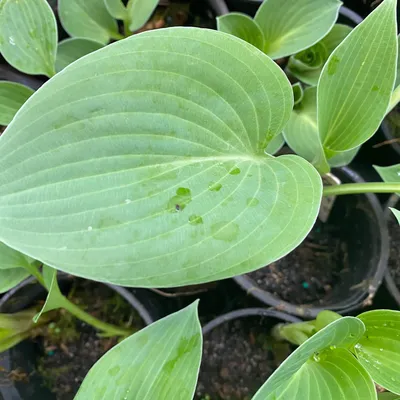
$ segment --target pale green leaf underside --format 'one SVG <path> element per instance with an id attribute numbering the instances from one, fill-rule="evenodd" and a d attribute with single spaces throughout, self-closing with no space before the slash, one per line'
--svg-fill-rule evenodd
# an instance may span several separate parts
<path id="1" fill-rule="evenodd" d="M 104 47 L 102 44 L 92 40 L 79 38 L 71 38 L 63 41 L 58 44 L 56 63 L 56 71 L 59 72 L 60 71 L 73 62 L 84 56 L 101 48 Z"/>
<path id="2" fill-rule="evenodd" d="M 231 34 L 242 39 L 260 49 L 260 50 L 264 50 L 265 41 L 263 33 L 257 23 L 253 19 L 248 16 L 244 14 L 238 13 L 230 13 L 217 18 L 217 26 L 219 31 Z"/>
<path id="3" fill-rule="evenodd" d="M 378 173 L 382 179 L 384 181 L 390 183 L 399 183 L 400 181 L 400 164 L 396 164 L 388 167 L 384 167 L 374 166 L 375 169 Z"/>
<path id="4" fill-rule="evenodd" d="M 397 219 L 400 225 L 400 211 L 396 209 L 392 208 L 390 208 L 393 213 Z"/>
<path id="5" fill-rule="evenodd" d="M 276 136 L 272 139 L 272 140 L 267 146 L 264 153 L 273 155 L 276 153 L 282 148 L 285 142 L 283 135 L 284 134 L 280 134 Z"/>
<path id="6" fill-rule="evenodd" d="M 365 324 L 366 330 L 364 335 L 355 347 L 357 357 L 359 361 L 369 373 L 375 382 L 386 389 L 396 394 L 400 394 L 400 316 L 400 312 L 391 310 L 374 310 L 362 314 L 357 317 Z"/>
<path id="7" fill-rule="evenodd" d="M 104 0 L 58 0 L 59 17 L 64 28 L 72 37 L 78 37 L 85 38 L 100 42 L 104 44 L 108 43 L 110 39 L 118 35 L 118 28 L 116 20 L 110 15 L 103 1 Z"/>
<path id="8" fill-rule="evenodd" d="M 0 11 L 0 51 L 9 64 L 21 71 L 30 74 L 41 74 L 49 76 L 54 75 L 54 66 L 56 54 L 57 38 L 57 27 L 54 15 L 46 0 L 3 0 Z"/>
<path id="9" fill-rule="evenodd" d="M 123 0 L 104 0 L 105 5 L 108 11 L 111 16 L 117 19 L 124 20 L 124 21 L 128 19 L 128 12 L 122 1 Z"/>
<path id="10" fill-rule="evenodd" d="M 201 327 L 197 315 L 197 302 L 180 311 L 162 319 L 126 339 L 103 356 L 92 368 L 84 380 L 75 400 L 86 400 L 91 398 L 102 399 L 149 400 L 162 399 L 189 400 L 193 398 L 201 359 L 202 343 Z"/>
<path id="11" fill-rule="evenodd" d="M 0 138 L 0 237 L 10 245 L 54 267 L 80 276 L 132 286 L 173 286 L 225 278 L 259 268 L 285 255 L 298 245 L 311 229 L 318 212 L 321 196 L 321 179 L 313 167 L 304 160 L 293 155 L 274 158 L 264 154 L 265 138 L 280 135 L 293 106 L 292 88 L 280 68 L 259 50 L 239 39 L 220 32 L 194 28 L 172 28 L 139 34 L 91 54 L 73 63 L 33 95 Z"/>
<path id="12" fill-rule="evenodd" d="M 270 56 L 275 59 L 287 56 L 294 54 L 311 46 L 316 43 L 328 33 L 336 21 L 341 2 L 336 0 L 265 0 L 260 7 L 255 17 L 255 21 L 260 26 L 265 38 L 265 44 L 264 51 Z"/>
<path id="13" fill-rule="evenodd" d="M 299 82 L 293 84 L 292 87 L 294 99 L 294 106 L 295 106 L 300 103 L 303 99 L 304 95 L 304 90 L 302 84 Z"/>
<path id="14" fill-rule="evenodd" d="M 344 151 L 352 149 L 362 144 L 375 133 L 386 113 L 391 95 L 395 78 L 397 46 L 395 6 L 396 0 L 386 0 L 350 33 L 331 55 L 322 72 L 318 86 L 318 120 L 320 136 L 325 149 L 329 151 Z"/>
<path id="15" fill-rule="evenodd" d="M 5 81 L 0 81 L 0 125 L 8 125 L 14 117 L 17 112 L 25 102 L 34 92 L 33 90 L 23 85 L 17 83 Z"/>
<path id="16" fill-rule="evenodd" d="M 356 148 L 343 152 L 339 152 L 335 153 L 329 158 L 328 162 L 331 167 L 334 168 L 345 166 L 350 164 L 357 154 L 360 148 L 361 147 L 356 147 Z"/>
<path id="17" fill-rule="evenodd" d="M 400 396 L 392 393 L 386 392 L 378 394 L 378 400 L 400 400 Z"/>
<path id="18" fill-rule="evenodd" d="M 7 246 L 3 243 L 0 243 L 0 270 L 6 270 L 16 268 L 25 268 L 36 261 L 33 259 Z"/>
<path id="19" fill-rule="evenodd" d="M 22 268 L 4 269 L 0 268 L 0 294 L 4 293 L 16 286 L 18 284 L 30 275 L 29 272 Z"/>
<path id="20" fill-rule="evenodd" d="M 158 4 L 158 0 L 129 0 L 127 8 L 128 8 L 129 19 L 130 21 L 129 29 L 133 32 L 137 31 L 139 29 L 144 26 L 151 16 Z"/>
<path id="21" fill-rule="evenodd" d="M 365 330 L 364 325 L 359 319 L 352 317 L 345 317 L 335 321 L 318 332 L 304 343 L 290 355 L 272 375 L 256 394 L 252 400 L 293 399 L 305 399 L 326 398 L 324 397 L 293 397 L 293 393 L 294 387 L 307 393 L 307 390 L 316 390 L 316 386 L 310 385 L 310 379 L 314 379 L 319 381 L 317 387 L 327 387 L 329 381 L 328 376 L 328 370 L 334 372 L 333 365 L 328 365 L 330 357 L 338 357 L 343 359 L 348 365 L 349 371 L 356 368 L 354 364 L 349 362 L 348 356 L 344 356 L 344 352 L 331 351 L 331 346 L 336 350 L 349 348 L 356 343 L 363 334 Z M 340 384 L 346 384 L 346 388 L 354 393 L 358 387 L 351 388 L 350 378 L 346 377 Z M 358 372 L 357 379 L 362 382 L 361 376 L 365 377 L 366 373 L 357 368 Z M 326 355 L 325 366 L 314 366 L 312 363 L 318 364 L 315 360 L 323 361 Z M 362 393 L 369 393 L 370 385 L 366 384 L 362 387 Z M 352 397 L 339 397 L 339 399 L 347 399 Z M 364 399 L 374 399 L 374 397 L 367 397 Z M 286 395 L 285 393 L 291 393 L 291 397 Z M 345 371 L 340 371 L 343 375 Z M 338 364 L 336 361 L 332 364 Z M 335 374 L 339 372 L 336 369 Z"/>
<path id="22" fill-rule="evenodd" d="M 396 73 L 396 77 L 395 88 L 397 88 L 400 84 L 400 39 L 399 41 L 400 36 L 400 34 L 397 38 L 398 50 L 397 66 Z"/>

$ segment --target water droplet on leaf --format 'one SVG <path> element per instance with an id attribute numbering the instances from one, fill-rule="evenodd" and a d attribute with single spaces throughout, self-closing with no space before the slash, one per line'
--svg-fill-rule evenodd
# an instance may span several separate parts
<path id="1" fill-rule="evenodd" d="M 92 231 L 93 229 L 92 225 L 91 227 L 90 225 L 87 229 L 88 231 Z"/>

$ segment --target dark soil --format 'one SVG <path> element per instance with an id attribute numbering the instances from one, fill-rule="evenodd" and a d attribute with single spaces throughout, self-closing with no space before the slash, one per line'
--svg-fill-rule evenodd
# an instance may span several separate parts
<path id="1" fill-rule="evenodd" d="M 210 332 L 204 337 L 203 355 L 198 384 L 195 397 L 196 400 L 250 400 L 251 398 L 280 364 L 291 352 L 290 346 L 286 343 L 278 343 L 267 335 L 272 326 L 258 317 L 248 317 L 234 320 L 221 325 Z"/>
<path id="2" fill-rule="evenodd" d="M 40 340 L 40 346 L 43 350 L 43 354 L 40 358 L 38 364 L 38 373 L 43 376 L 46 385 L 54 393 L 57 400 L 72 400 L 89 370 L 101 356 L 118 343 L 118 338 L 114 337 L 108 338 L 99 338 L 95 329 L 78 320 L 62 309 L 55 320 L 46 327 Z M 78 280 L 76 285 L 72 289 L 69 295 L 70 300 L 94 316 L 106 322 L 125 327 L 131 327 L 135 332 L 144 326 L 140 317 L 124 299 L 104 285 L 100 285 L 92 282 Z"/>
<path id="3" fill-rule="evenodd" d="M 388 263 L 390 272 L 393 278 L 396 285 L 400 291 L 400 227 L 397 220 L 391 216 L 388 225 L 389 232 L 390 238 L 390 254 Z"/>
<path id="4" fill-rule="evenodd" d="M 318 220 L 316 224 L 310 233 L 300 246 L 285 257 L 261 269 L 248 274 L 257 284 L 260 288 L 276 296 L 285 301 L 296 304 L 318 304 L 323 302 L 330 294 L 334 286 L 340 285 L 343 274 L 349 270 L 347 244 L 340 238 L 340 229 L 329 223 L 324 224 Z"/>

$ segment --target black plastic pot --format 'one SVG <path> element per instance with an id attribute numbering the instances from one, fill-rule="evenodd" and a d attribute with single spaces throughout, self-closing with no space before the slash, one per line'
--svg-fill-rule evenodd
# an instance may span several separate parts
<path id="1" fill-rule="evenodd" d="M 373 298 L 382 281 L 387 268 L 389 243 L 387 227 L 379 201 L 374 194 L 360 194 L 358 195 L 337 196 L 334 206 L 329 217 L 328 223 L 332 223 L 339 227 L 342 240 L 347 244 L 349 271 L 342 276 L 341 285 L 333 288 L 329 296 L 321 301 L 318 305 L 312 304 L 298 305 L 283 301 L 278 297 L 262 289 L 247 275 L 240 276 L 233 278 L 239 286 L 249 294 L 267 305 L 288 313 L 306 318 L 315 318 L 320 311 L 327 309 L 346 314 L 371 304 Z M 347 167 L 334 170 L 333 172 L 343 183 L 360 182 L 365 182 L 356 172 Z"/>
<path id="2" fill-rule="evenodd" d="M 396 302 L 400 308 L 400 288 L 398 288 L 391 274 L 390 268 L 387 268 L 385 275 L 385 283 L 388 290 L 391 295 Z M 388 222 L 390 218 L 394 218 L 392 213 L 389 207 L 394 207 L 398 208 L 400 203 L 400 199 L 398 195 L 394 194 L 390 198 L 384 211 L 385 219 Z"/>
<path id="3" fill-rule="evenodd" d="M 13 381 L 4 377 L 0 377 L 0 399 L 5 400 L 54 400 L 55 396 L 43 384 L 42 378 L 38 374 L 32 373 L 35 369 L 37 354 L 37 347 L 32 341 L 26 340 L 9 350 L 0 354 L 0 368 L 3 371 L 11 371 L 19 367 L 29 375 L 29 383 Z M 29 278 L 11 290 L 0 299 L 0 313 L 14 313 L 27 308 L 37 301 L 45 298 L 46 294 L 45 290 L 38 284 L 34 278 Z M 152 314 L 146 309 L 142 303 L 142 299 L 147 295 L 145 290 L 137 292 L 137 297 L 124 288 L 108 284 L 104 284 L 112 290 L 116 292 L 137 311 L 146 326 L 150 324 L 155 320 Z M 70 286 L 72 281 L 71 277 L 60 275 L 59 281 L 61 290 L 67 290 Z"/>

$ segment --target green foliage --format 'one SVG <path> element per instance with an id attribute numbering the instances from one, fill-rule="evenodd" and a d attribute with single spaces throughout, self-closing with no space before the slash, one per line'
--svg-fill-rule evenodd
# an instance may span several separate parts
<path id="1" fill-rule="evenodd" d="M 400 181 L 400 164 L 396 164 L 396 165 L 385 167 L 374 166 L 375 169 L 383 180 L 386 182 L 391 183 L 399 183 Z"/>
<path id="2" fill-rule="evenodd" d="M 124 21 L 128 20 L 129 16 L 127 8 L 125 6 L 121 0 L 104 0 L 104 3 L 110 15 L 114 18 L 119 19 Z"/>
<path id="3" fill-rule="evenodd" d="M 350 33 L 352 29 L 346 25 L 336 24 L 328 34 L 321 41 L 297 54 L 290 57 L 287 68 L 287 72 L 306 84 L 313 86 L 317 86 L 322 69 L 330 55 L 335 49 L 346 37 Z"/>
<path id="4" fill-rule="evenodd" d="M 322 189 L 321 180 L 315 169 L 300 157 L 290 155 L 274 158 L 264 153 L 265 148 L 281 133 L 293 106 L 292 88 L 280 68 L 264 54 L 245 42 L 232 36 L 210 30 L 173 28 L 136 35 L 91 54 L 77 61 L 35 93 L 0 139 L 1 236 L 14 247 L 58 269 L 92 279 L 130 286 L 160 287 L 197 283 L 229 277 L 262 267 L 285 255 L 302 241 L 313 225 L 319 210 Z M 169 57 L 159 57 L 166 50 Z M 34 139 L 35 146 L 26 145 Z"/>
<path id="5" fill-rule="evenodd" d="M 0 52 L 9 64 L 23 72 L 30 74 L 42 74 L 50 77 L 55 74 L 54 67 L 56 54 L 57 38 L 57 27 L 54 15 L 46 0 L 3 0 L 0 5 Z"/>
<path id="6" fill-rule="evenodd" d="M 101 43 L 96 42 L 92 40 L 79 38 L 70 38 L 60 42 L 57 49 L 57 55 L 55 67 L 57 72 L 61 71 L 63 69 L 73 62 L 84 56 L 101 48 L 104 47 Z"/>
<path id="7" fill-rule="evenodd" d="M 96 363 L 89 372 L 74 400 L 85 400 L 93 398 L 136 400 L 165 399 L 188 400 L 193 398 L 201 358 L 202 338 L 201 329 L 197 314 L 197 302 L 182 310 L 158 321 L 128 338 L 112 349 Z"/>
<path id="8" fill-rule="evenodd" d="M 378 394 L 378 400 L 400 400 L 400 396 L 397 395 L 392 393 L 386 392 Z"/>
<path id="9" fill-rule="evenodd" d="M 127 8 L 129 19 L 129 28 L 131 32 L 135 32 L 145 25 L 148 20 L 154 11 L 158 4 L 158 0 L 129 0 L 128 3 Z"/>
<path id="10" fill-rule="evenodd" d="M 90 39 L 101 43 L 106 44 L 112 39 L 119 39 L 123 37 L 118 32 L 118 26 L 116 20 L 111 16 L 102 0 L 58 0 L 59 17 L 64 28 L 71 37 L 76 37 Z"/>
<path id="11" fill-rule="evenodd" d="M 331 55 L 322 72 L 318 86 L 318 125 L 320 137 L 328 159 L 338 152 L 350 150 L 362 144 L 375 133 L 386 113 L 390 99 L 395 78 L 396 70 L 397 42 L 396 29 L 396 0 L 386 0 L 361 23 L 357 26 L 335 50 Z"/>
<path id="12" fill-rule="evenodd" d="M 0 269 L 0 294 L 6 293 L 6 292 L 14 287 L 25 279 L 30 275 L 28 271 L 22 268 L 12 268 L 8 269 Z"/>
<path id="13" fill-rule="evenodd" d="M 0 81 L 0 125 L 8 125 L 12 120 L 19 109 L 34 92 L 33 90 L 23 85 L 17 83 L 5 81 Z"/>
<path id="14" fill-rule="evenodd" d="M 300 103 L 301 103 L 304 97 L 304 91 L 303 87 L 300 82 L 298 82 L 292 85 L 294 100 L 294 107 Z"/>
<path id="15" fill-rule="evenodd" d="M 391 208 L 391 210 L 399 222 L 400 225 L 400 211 L 393 208 Z"/>

